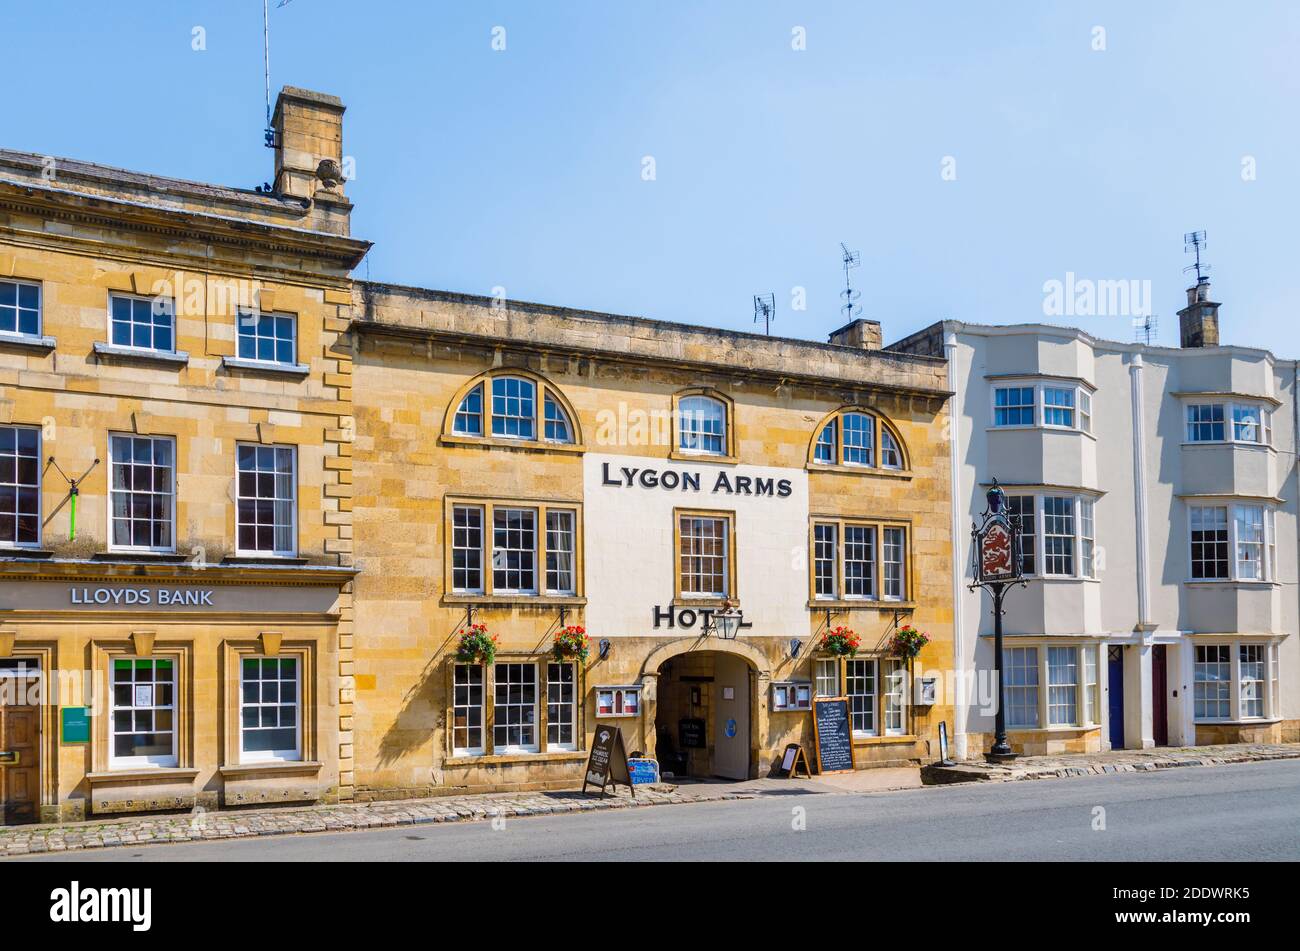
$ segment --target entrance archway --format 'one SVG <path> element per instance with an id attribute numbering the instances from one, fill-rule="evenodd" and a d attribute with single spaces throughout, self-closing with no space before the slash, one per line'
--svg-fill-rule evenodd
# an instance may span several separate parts
<path id="1" fill-rule="evenodd" d="M 711 639 L 702 645 L 698 638 L 685 638 L 659 646 L 646 660 L 642 677 L 645 693 L 646 738 L 665 778 L 691 777 L 742 780 L 756 777 L 762 740 L 767 734 L 765 691 L 771 677 L 762 654 L 742 642 Z"/>

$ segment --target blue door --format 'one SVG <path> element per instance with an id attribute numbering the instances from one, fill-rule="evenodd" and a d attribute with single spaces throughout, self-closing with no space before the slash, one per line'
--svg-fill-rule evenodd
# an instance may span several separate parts
<path id="1" fill-rule="evenodd" d="M 1109 735 L 1112 749 L 1124 749 L 1124 702 L 1123 647 L 1110 646 L 1108 652 Z"/>

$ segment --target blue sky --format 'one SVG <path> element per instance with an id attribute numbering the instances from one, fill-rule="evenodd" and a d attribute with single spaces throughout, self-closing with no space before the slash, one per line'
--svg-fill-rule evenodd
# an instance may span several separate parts
<path id="1" fill-rule="evenodd" d="M 753 293 L 775 293 L 778 334 L 819 339 L 841 322 L 839 242 L 861 252 L 862 315 L 882 320 L 889 341 L 946 317 L 994 323 L 1044 320 L 1044 282 L 1066 279 L 1149 281 L 1162 342 L 1175 342 L 1185 285 L 1182 233 L 1205 228 L 1225 341 L 1273 348 L 1280 356 L 1300 357 L 1297 210 L 1300 206 L 1300 4 L 1277 3 L 851 2 L 440 2 L 272 0 L 272 81 L 335 93 L 346 102 L 345 151 L 356 161 L 354 233 L 377 242 L 361 277 L 483 294 L 502 286 L 511 298 L 751 330 Z M 12 83 L 0 130 L 0 146 L 249 188 L 271 177 L 271 155 L 263 147 L 261 0 L 47 0 L 5 6 L 6 72 Z M 1132 339 L 1129 315 L 1053 319 L 1114 339 Z M 193 28 L 203 27 L 207 49 L 192 50 Z M 792 310 L 796 287 L 806 289 L 806 310 Z M 491 48 L 497 26 L 505 28 L 505 51 Z M 654 181 L 643 179 L 644 157 L 654 157 Z M 792 49 L 796 27 L 803 28 L 807 49 Z M 942 175 L 950 156 L 956 179 Z"/>

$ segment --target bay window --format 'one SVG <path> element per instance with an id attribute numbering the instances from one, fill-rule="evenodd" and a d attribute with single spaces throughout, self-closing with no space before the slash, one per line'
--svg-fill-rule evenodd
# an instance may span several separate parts
<path id="1" fill-rule="evenodd" d="M 1006 710 L 1008 727 L 1014 729 L 1032 729 L 1060 727 L 1087 728 L 1098 724 L 1100 708 L 1098 646 L 1094 644 L 1065 644 L 1041 643 L 1036 645 L 1008 647 L 1006 651 Z"/>
<path id="2" fill-rule="evenodd" d="M 1022 575 L 1067 578 L 1096 579 L 1099 566 L 1094 498 L 1086 495 L 1030 494 L 1010 494 L 1006 495 L 1008 515 L 1020 517 L 1021 531 L 1017 541 Z"/>
<path id="3" fill-rule="evenodd" d="M 1260 504 L 1225 503 L 1219 504 L 1193 504 L 1189 508 L 1190 579 L 1194 581 L 1273 581 L 1276 570 L 1275 510 Z"/>
<path id="4" fill-rule="evenodd" d="M 1213 401 L 1201 400 L 1185 403 L 1186 439 L 1187 443 L 1235 443 L 1259 445 L 1271 445 L 1272 437 L 1271 408 L 1262 402 Z"/>
<path id="5" fill-rule="evenodd" d="M 1199 722 L 1230 722 L 1238 720 L 1267 719 L 1277 716 L 1279 698 L 1277 693 L 1279 652 L 1276 643 L 1231 641 L 1219 643 L 1197 643 L 1194 649 L 1193 677 L 1194 719 Z"/>
<path id="6" fill-rule="evenodd" d="M 992 424 L 994 428 L 1028 428 L 1035 427 L 1070 430 L 1091 434 L 1093 425 L 1093 390 L 1088 384 L 1056 378 L 1020 381 L 994 386 L 992 390 Z"/>

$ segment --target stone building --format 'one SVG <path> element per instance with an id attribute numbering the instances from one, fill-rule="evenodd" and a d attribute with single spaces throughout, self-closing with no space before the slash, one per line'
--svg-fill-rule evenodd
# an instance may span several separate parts
<path id="1" fill-rule="evenodd" d="M 881 352 L 879 324 L 857 320 L 824 344 L 604 314 L 369 283 L 357 285 L 354 304 L 356 549 L 356 790 L 359 798 L 560 785 L 578 780 L 597 723 L 619 726 L 629 750 L 646 752 L 673 774 L 746 778 L 767 775 L 788 742 L 813 749 L 812 697 L 849 696 L 857 766 L 916 763 L 936 755 L 938 723 L 951 715 L 951 701 L 942 693 L 915 704 L 915 681 L 942 677 L 952 664 L 946 382 L 943 360 Z M 458 636 L 472 621 L 499 638 L 494 664 L 457 662 Z M 912 666 L 886 656 L 892 631 L 909 621 L 932 639 Z M 593 652 L 585 662 L 553 657 L 554 634 L 574 624 L 585 628 Z M 863 651 L 847 660 L 818 651 L 825 632 L 843 625 L 860 635 Z M 726 638 L 717 615 L 730 602 L 744 617 L 733 639 Z"/>
<path id="2" fill-rule="evenodd" d="M 629 749 L 651 754 L 676 775 L 764 776 L 790 741 L 812 750 L 814 696 L 847 696 L 858 767 L 932 758 L 939 724 L 953 714 L 942 680 L 952 660 L 946 378 L 942 359 L 881 352 L 879 324 L 857 320 L 822 344 L 350 280 L 370 244 L 351 236 L 342 172 L 342 103 L 330 96 L 286 87 L 274 113 L 275 180 L 270 188 L 241 191 L 34 155 L 0 151 L 0 801 L 6 822 L 167 809 L 567 785 L 578 781 L 597 723 L 620 726 Z M 494 664 L 457 662 L 458 633 L 474 622 L 498 637 Z M 910 623 L 932 638 L 912 663 L 887 656 L 891 636 Z M 555 659 L 554 633 L 584 627 L 593 647 L 587 660 Z M 862 639 L 856 657 L 833 657 L 818 649 L 826 632 L 842 626 Z"/>
<path id="3" fill-rule="evenodd" d="M 1300 606 L 1297 601 L 1296 361 L 1279 359 L 1267 350 L 1221 343 L 1218 305 L 1204 280 L 1188 289 L 1187 305 L 1180 313 L 1180 348 L 1101 340 L 1076 329 L 1038 324 L 988 327 L 946 320 L 894 345 L 893 349 L 946 357 L 953 398 L 953 534 L 959 539 L 952 583 L 957 648 L 956 747 L 961 755 L 979 756 L 993 741 L 989 683 L 972 675 L 993 669 L 991 598 L 966 588 L 970 559 L 969 525 L 985 509 L 984 494 L 996 478 L 1025 527 L 1022 566 L 1030 585 L 1009 591 L 1005 603 L 1008 726 L 1012 748 L 1033 754 L 1176 745 L 1300 740 Z"/>
<path id="4" fill-rule="evenodd" d="M 330 798 L 351 795 L 351 584 L 352 351 L 346 337 L 352 298 L 349 274 L 370 246 L 348 235 L 349 204 L 340 181 L 342 105 L 334 98 L 286 88 L 276 108 L 276 182 L 271 192 L 216 187 L 30 154 L 0 151 L 0 692 L 0 801 L 6 822 L 144 810 Z"/>

